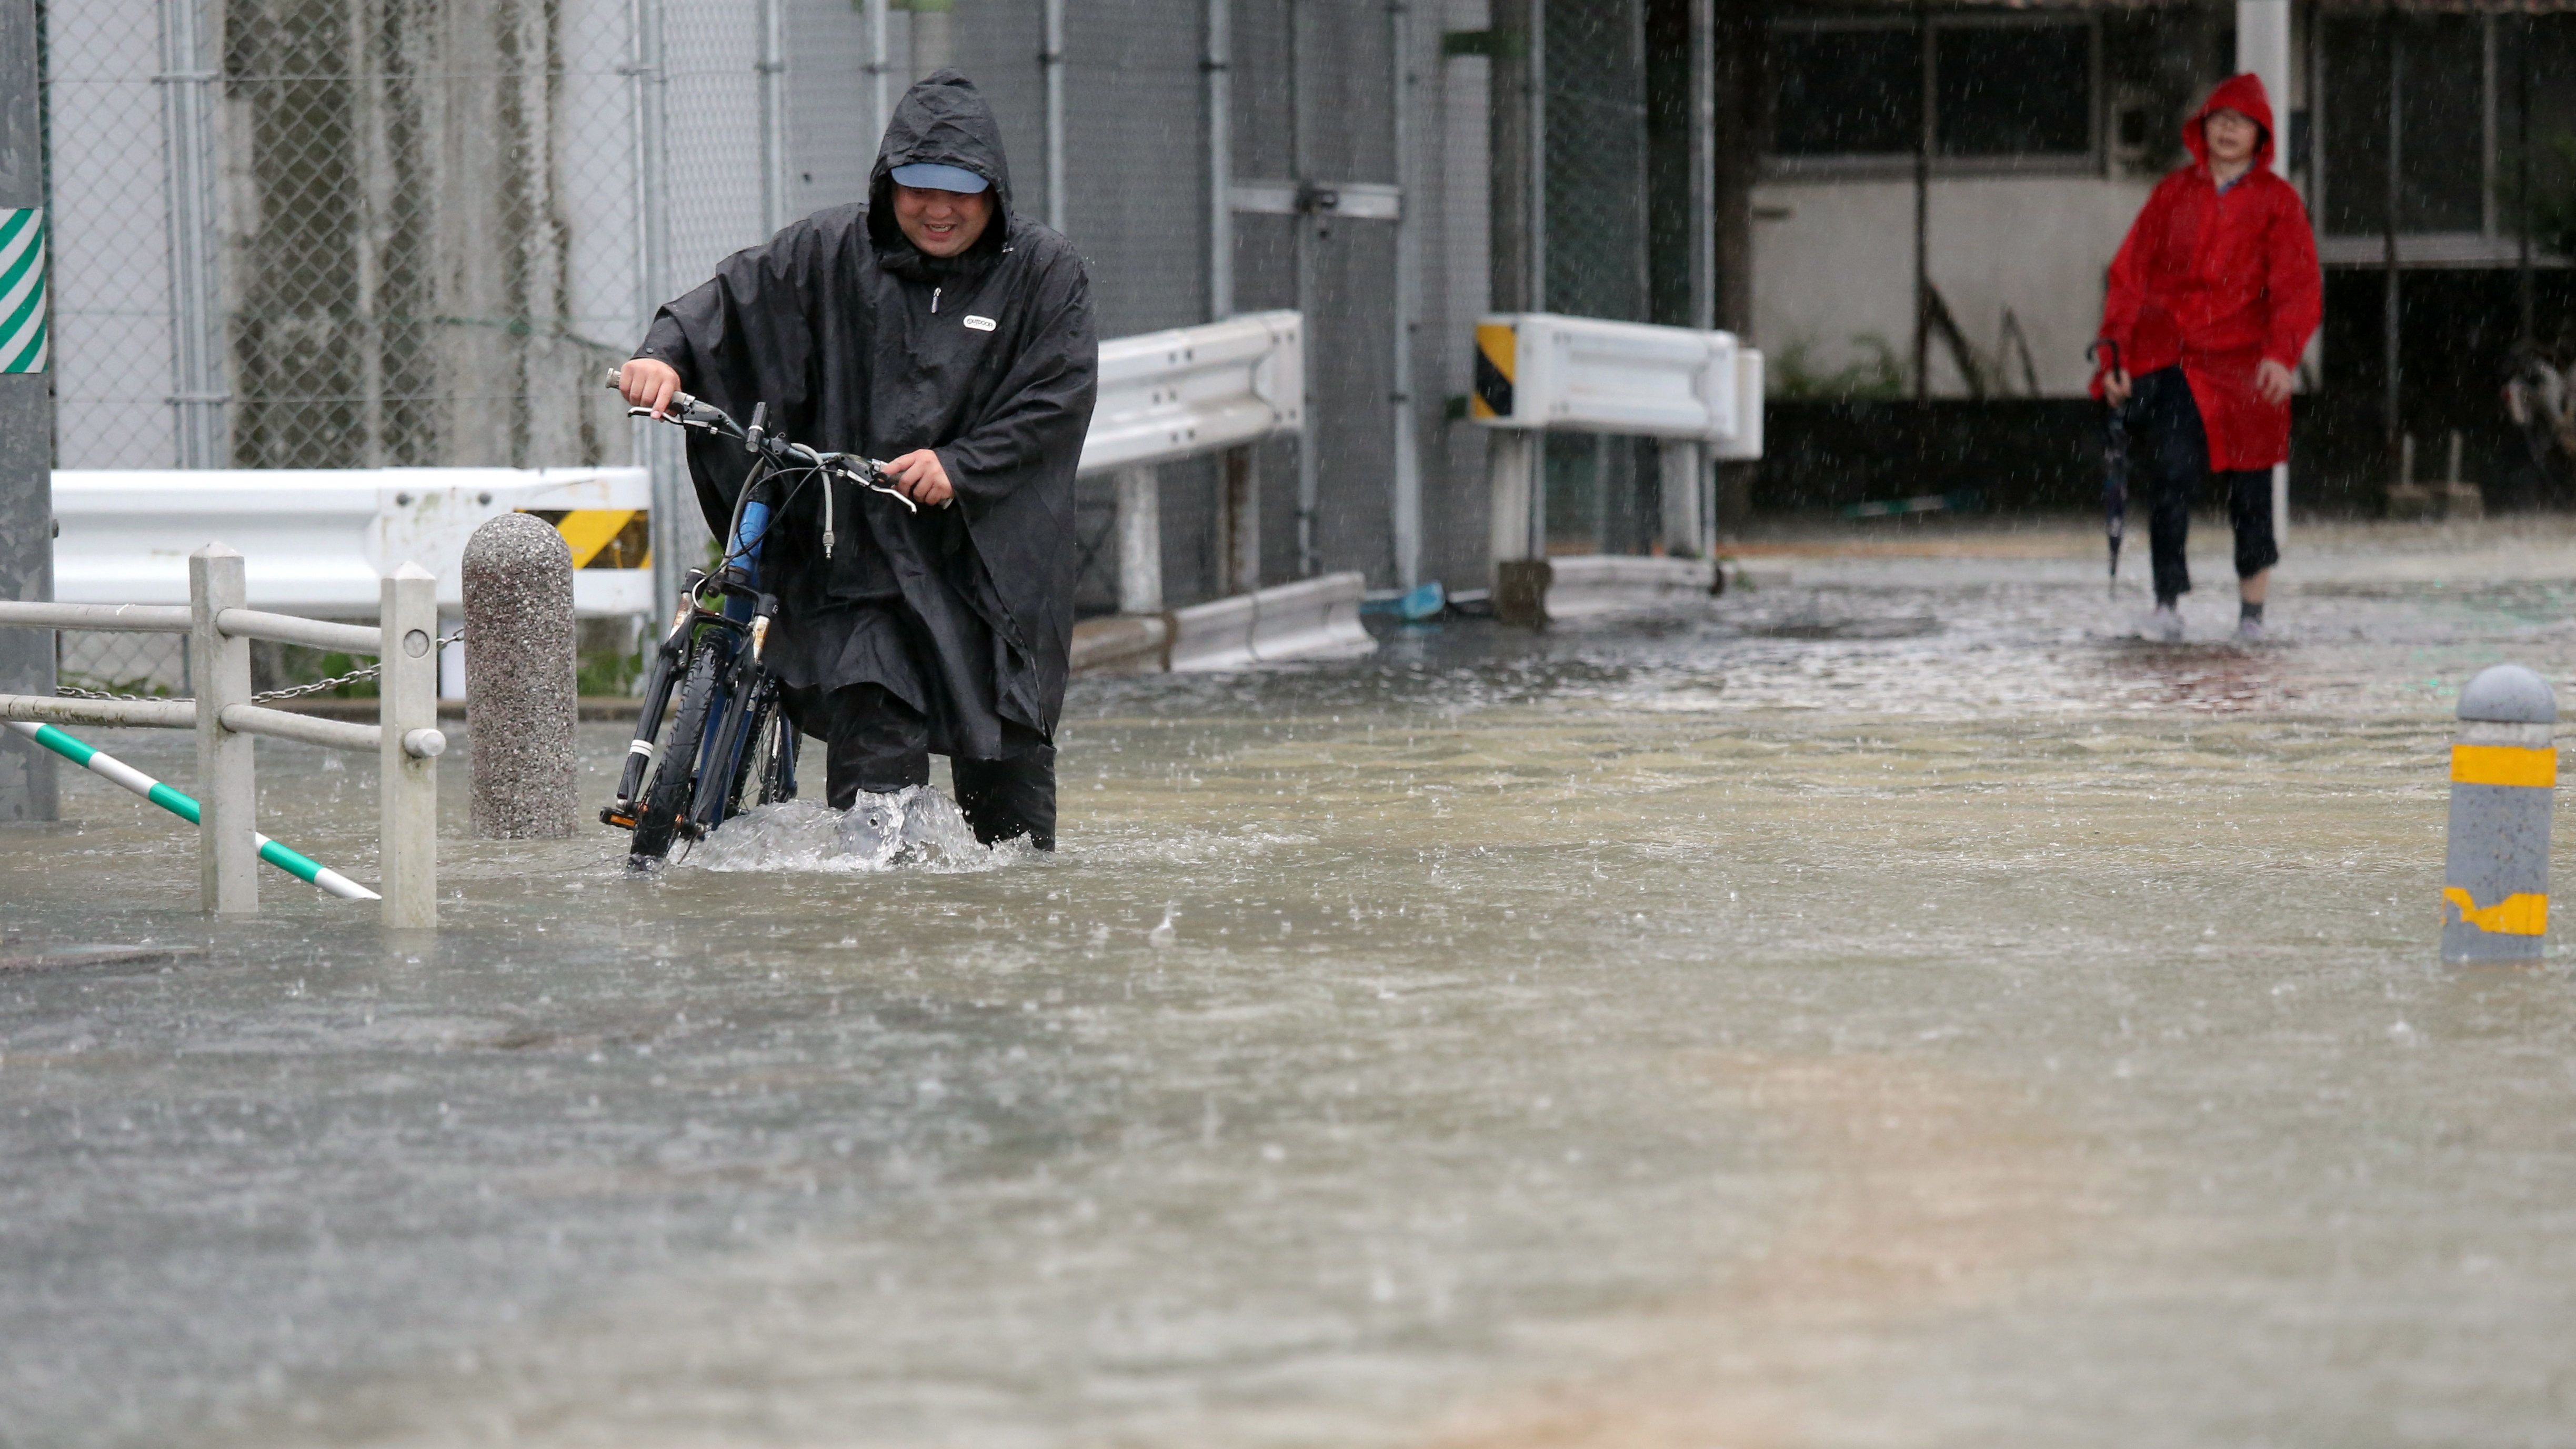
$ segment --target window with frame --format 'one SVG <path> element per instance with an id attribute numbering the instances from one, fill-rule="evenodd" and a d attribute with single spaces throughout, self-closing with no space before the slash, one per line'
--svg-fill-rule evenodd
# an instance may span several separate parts
<path id="1" fill-rule="evenodd" d="M 1776 21 L 1771 39 L 1770 155 L 1785 163 L 1890 160 L 1914 155 L 1928 120 L 1935 159 L 1962 165 L 2089 161 L 2097 152 L 2098 27 L 2090 17 L 1955 15 L 1934 16 L 1926 29 L 1902 17 L 1792 17 Z"/>
<path id="2" fill-rule="evenodd" d="M 2530 102 L 2529 136 L 2544 169 L 2551 151 L 2576 143 L 2576 94 L 2563 81 L 2576 54 L 2576 18 L 2565 15 L 2336 15 L 2321 21 L 2310 56 L 2323 95 L 2319 211 L 2323 231 L 2339 236 L 2377 236 L 2388 222 L 2391 91 L 2397 103 L 2396 221 L 2399 232 L 2505 236 L 2515 229 L 2522 102 Z M 2392 65 L 2403 82 L 2392 87 Z"/>

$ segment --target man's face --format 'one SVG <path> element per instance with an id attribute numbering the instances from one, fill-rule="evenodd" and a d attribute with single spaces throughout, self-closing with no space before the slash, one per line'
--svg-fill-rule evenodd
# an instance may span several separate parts
<path id="1" fill-rule="evenodd" d="M 2210 159 L 2223 165 L 2240 165 L 2252 159 L 2259 144 L 2261 129 L 2251 118 L 2232 108 L 2223 108 L 2209 114 L 2204 121 L 2204 137 Z"/>
<path id="2" fill-rule="evenodd" d="M 899 229 L 923 255 L 942 258 L 953 257 L 965 251 L 979 239 L 991 218 L 992 191 L 970 194 L 893 184 L 893 204 Z"/>

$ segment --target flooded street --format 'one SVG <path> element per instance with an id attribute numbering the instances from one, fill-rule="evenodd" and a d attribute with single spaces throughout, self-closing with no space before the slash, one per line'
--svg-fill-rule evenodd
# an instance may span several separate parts
<path id="1" fill-rule="evenodd" d="M 711 844 L 657 880 L 627 879 L 617 834 L 535 845 L 466 839 L 466 755 L 447 756 L 439 937 L 381 937 L 368 914 L 267 872 L 257 921 L 211 928 L 196 913 L 194 840 L 143 803 L 66 771 L 63 826 L 0 836 L 0 984 L 0 1445 L 1638 1446 L 2567 1443 L 2576 1408 L 2576 989 L 2565 970 L 2446 970 L 2435 951 L 2452 706 L 2460 683 L 2499 659 L 2576 676 L 2576 540 L 2504 524 L 2467 533 L 2314 530 L 2294 537 L 2265 644 L 2239 647 L 2224 557 L 2197 557 L 2187 645 L 2134 642 L 2144 558 L 2107 601 L 2096 539 L 1817 557 L 1788 544 L 1747 558 L 1776 581 L 1681 619 L 1514 632 L 1473 620 L 1391 634 L 1377 659 L 1252 675 L 1077 680 L 1062 743 L 1062 849 L 868 871 Z M 372 762 L 262 742 L 262 829 L 371 882 Z M 185 733 L 75 731 L 184 788 L 194 767 Z M 626 728 L 583 730 L 585 806 L 605 798 Z M 65 948 L 107 942 L 151 950 L 80 963 Z"/>

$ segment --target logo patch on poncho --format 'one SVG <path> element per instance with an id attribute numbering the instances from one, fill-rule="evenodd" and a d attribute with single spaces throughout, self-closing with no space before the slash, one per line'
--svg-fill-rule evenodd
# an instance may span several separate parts
<path id="1" fill-rule="evenodd" d="M 963 320 L 963 325 L 969 329 L 984 332 L 990 332 L 996 330 L 997 322 L 992 318 L 968 313 Z"/>

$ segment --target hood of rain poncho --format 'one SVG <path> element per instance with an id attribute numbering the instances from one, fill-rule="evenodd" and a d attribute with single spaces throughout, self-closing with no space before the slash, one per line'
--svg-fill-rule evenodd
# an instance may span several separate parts
<path id="1" fill-rule="evenodd" d="M 2196 162 L 2205 168 L 2209 160 L 2203 124 L 2211 114 L 2224 109 L 2233 109 L 2253 120 L 2262 131 L 2250 169 L 2269 170 L 2275 157 L 2275 131 L 2273 113 L 2259 75 L 2250 72 L 2236 75 L 2219 84 L 2201 106 L 2183 123 L 2182 134 L 2184 144 Z"/>
<path id="2" fill-rule="evenodd" d="M 956 70 L 942 68 L 908 89 L 889 121 L 870 180 L 868 230 L 883 267 L 914 280 L 940 279 L 985 265 L 1006 246 L 1012 214 L 1010 181 L 998 123 L 974 84 Z M 974 245 L 955 258 L 934 258 L 921 253 L 902 232 L 894 217 L 892 171 L 898 167 L 924 163 L 951 166 L 973 173 L 989 183 L 994 213 Z"/>

